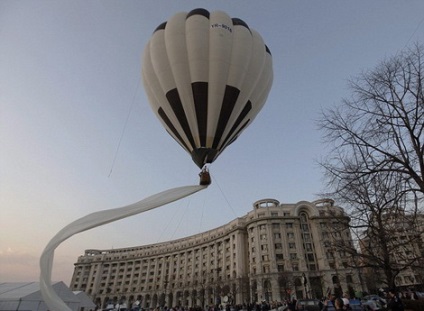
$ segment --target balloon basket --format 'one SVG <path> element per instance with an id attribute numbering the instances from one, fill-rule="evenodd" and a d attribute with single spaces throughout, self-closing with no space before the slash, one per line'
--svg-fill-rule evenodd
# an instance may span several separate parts
<path id="1" fill-rule="evenodd" d="M 206 186 L 211 184 L 211 179 L 210 174 L 206 166 L 205 166 L 199 174 L 200 179 L 199 184 L 199 185 Z"/>

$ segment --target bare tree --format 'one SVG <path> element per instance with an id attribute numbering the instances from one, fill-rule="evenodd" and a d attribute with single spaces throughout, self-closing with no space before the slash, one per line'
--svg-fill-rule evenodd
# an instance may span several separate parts
<path id="1" fill-rule="evenodd" d="M 278 284 L 280 288 L 280 289 L 284 291 L 284 294 L 287 299 L 290 299 L 291 297 L 292 292 L 294 292 L 294 284 L 295 279 L 293 275 L 293 273 L 285 272 L 281 272 L 279 276 L 278 277 Z"/>
<path id="2" fill-rule="evenodd" d="M 422 270 L 424 258 L 422 236 L 423 232 L 423 216 L 418 213 L 419 207 L 419 200 L 406 200 L 403 185 L 398 179 L 399 175 L 388 172 L 382 172 L 378 174 L 358 177 L 350 182 L 348 186 L 337 194 L 338 198 L 348 203 L 350 207 L 349 212 L 350 220 L 349 225 L 356 244 L 348 244 L 340 239 L 333 239 L 332 244 L 334 251 L 349 253 L 354 260 L 349 263 L 352 268 L 365 268 L 373 274 L 372 280 L 379 284 L 384 284 L 389 287 L 395 287 L 395 280 L 400 273 L 408 271 L 415 274 Z M 338 234 L 337 226 L 333 226 L 333 233 Z M 345 224 L 339 228 L 347 228 Z"/>
<path id="3" fill-rule="evenodd" d="M 416 46 L 382 63 L 373 70 L 362 73 L 358 78 L 350 80 L 350 87 L 352 91 L 352 98 L 344 99 L 342 105 L 335 108 L 324 111 L 318 123 L 320 127 L 324 132 L 326 141 L 332 147 L 327 158 L 321 162 L 326 171 L 331 186 L 338 190 L 345 186 L 345 180 L 351 180 L 351 176 L 363 176 L 376 174 L 382 171 L 397 172 L 409 187 L 404 190 L 424 193 L 424 101 L 423 88 L 424 66 L 424 46 Z"/>
<path id="4" fill-rule="evenodd" d="M 331 191 L 328 195 L 345 204 L 348 211 L 352 231 L 357 237 L 361 249 L 359 253 L 354 245 L 343 245 L 335 243 L 334 247 L 360 257 L 353 262 L 361 266 L 379 270 L 383 272 L 382 282 L 394 287 L 396 276 L 406 269 L 423 266 L 423 254 L 415 250 L 421 250 L 422 213 L 424 192 L 424 97 L 423 92 L 424 62 L 424 46 L 416 45 L 384 62 L 372 70 L 365 72 L 349 82 L 352 92 L 351 98 L 343 100 L 340 106 L 324 111 L 318 123 L 330 148 L 328 157 L 321 161 Z"/>

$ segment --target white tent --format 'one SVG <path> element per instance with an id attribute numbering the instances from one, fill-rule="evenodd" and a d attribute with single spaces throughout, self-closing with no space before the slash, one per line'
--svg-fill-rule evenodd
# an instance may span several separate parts
<path id="1" fill-rule="evenodd" d="M 88 295 L 83 291 L 73 291 L 74 295 L 80 300 L 80 306 L 79 304 L 80 311 L 83 307 L 85 311 L 86 310 L 94 309 L 96 306 Z"/>
<path id="2" fill-rule="evenodd" d="M 0 283 L 0 311 L 9 311 L 13 310 L 20 311 L 47 311 L 49 309 L 43 300 L 40 290 L 40 285 L 38 282 L 22 283 L 10 283 Z M 72 311 L 79 311 L 83 306 L 87 310 L 94 307 L 94 304 L 88 306 L 85 297 L 76 295 L 62 282 L 57 282 L 52 285 L 54 290 L 69 307 Z"/>

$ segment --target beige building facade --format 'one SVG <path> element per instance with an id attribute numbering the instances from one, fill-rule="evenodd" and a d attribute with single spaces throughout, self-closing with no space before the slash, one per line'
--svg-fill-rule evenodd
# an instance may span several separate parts
<path id="1" fill-rule="evenodd" d="M 387 246 L 390 253 L 390 266 L 400 269 L 395 278 L 395 285 L 400 290 L 424 290 L 424 215 L 397 211 L 396 213 L 388 213 L 382 216 L 385 230 L 390 237 Z M 366 279 L 367 287 L 375 292 L 380 288 L 387 288 L 388 281 L 384 272 L 382 269 L 370 268 L 364 268 L 364 275 Z M 372 233 L 365 232 L 359 244 L 362 253 L 369 256 L 369 258 L 378 257 L 383 258 L 380 246 L 377 239 L 372 238 Z M 364 265 L 368 267 L 369 263 L 364 258 Z M 375 260 L 371 260 L 371 264 L 375 262 Z"/>
<path id="2" fill-rule="evenodd" d="M 202 306 L 227 303 L 236 304 L 253 303 L 263 301 L 281 301 L 290 297 L 305 298 L 321 298 L 329 291 L 338 294 L 345 292 L 365 291 L 359 271 L 353 267 L 350 255 L 332 250 L 332 239 L 339 239 L 347 243 L 353 243 L 348 229 L 340 228 L 340 224 L 349 222 L 342 208 L 335 206 L 333 200 L 325 199 L 312 202 L 303 201 L 293 204 L 282 204 L 274 199 L 263 199 L 254 203 L 252 211 L 218 228 L 181 239 L 155 244 L 120 249 L 102 250 L 86 250 L 76 263 L 70 289 L 86 291 L 100 307 L 105 307 L 108 302 L 116 303 L 121 302 L 128 306 L 138 304 L 145 308 L 160 306 Z"/>

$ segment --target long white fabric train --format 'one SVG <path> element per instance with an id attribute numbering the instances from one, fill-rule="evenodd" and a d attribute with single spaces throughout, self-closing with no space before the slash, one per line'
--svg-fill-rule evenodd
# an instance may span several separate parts
<path id="1" fill-rule="evenodd" d="M 104 210 L 92 213 L 74 221 L 63 228 L 52 238 L 45 248 L 40 258 L 40 289 L 45 302 L 50 309 L 56 311 L 72 311 L 60 298 L 53 289 L 51 280 L 53 259 L 54 259 L 54 250 L 58 247 L 61 242 L 78 233 L 121 219 L 141 213 L 154 208 L 159 207 L 178 200 L 195 193 L 208 187 L 206 186 L 194 185 L 196 186 L 187 186 L 170 189 L 148 197 L 138 202 L 122 207 L 108 210 Z"/>

